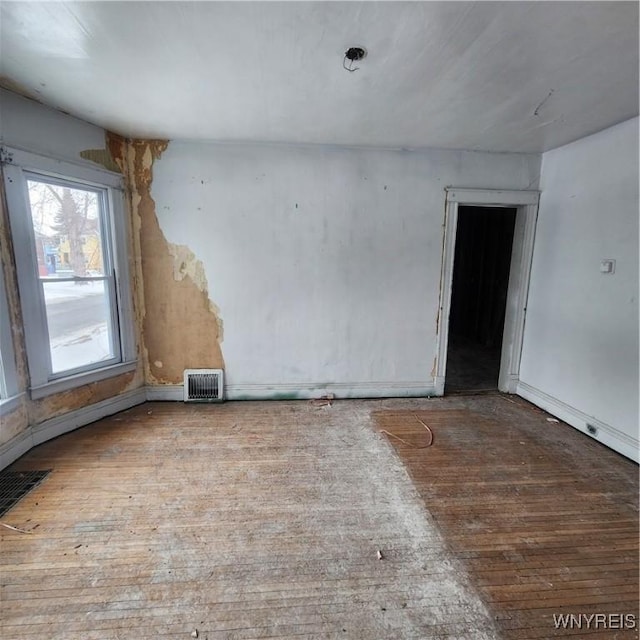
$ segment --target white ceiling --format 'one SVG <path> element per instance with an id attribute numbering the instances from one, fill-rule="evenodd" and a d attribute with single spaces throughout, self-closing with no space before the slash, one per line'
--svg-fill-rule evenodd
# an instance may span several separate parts
<path id="1" fill-rule="evenodd" d="M 1 1 L 1 71 L 7 86 L 18 86 L 41 101 L 127 136 L 228 141 L 261 141 L 409 147 L 435 147 L 534 152 L 556 147 L 638 114 L 638 2 L 17 2 Z M 364 46 L 369 54 L 352 74 L 342 68 L 344 51 L 351 46 Z"/>

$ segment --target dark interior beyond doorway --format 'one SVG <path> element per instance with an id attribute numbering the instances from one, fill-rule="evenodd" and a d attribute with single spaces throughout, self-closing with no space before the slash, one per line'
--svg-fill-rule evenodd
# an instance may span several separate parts
<path id="1" fill-rule="evenodd" d="M 458 216 L 450 313 L 446 377 L 446 391 L 489 390 L 497 389 L 504 322 L 516 212 L 516 208 L 501 208 L 460 206 Z"/>

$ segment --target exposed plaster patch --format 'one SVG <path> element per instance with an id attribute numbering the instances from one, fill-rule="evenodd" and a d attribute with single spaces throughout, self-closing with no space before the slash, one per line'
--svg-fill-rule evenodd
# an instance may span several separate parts
<path id="1" fill-rule="evenodd" d="M 174 280 L 180 281 L 189 276 L 200 290 L 205 290 L 207 287 L 207 281 L 202 262 L 196 259 L 195 254 L 185 245 L 168 243 L 169 252 L 172 256 L 174 260 Z"/>
<path id="2" fill-rule="evenodd" d="M 114 159 L 125 175 L 133 220 L 136 262 L 135 269 L 140 311 L 138 315 L 142 338 L 146 379 L 148 383 L 177 384 L 182 383 L 184 368 L 225 368 L 220 345 L 222 338 L 222 325 L 217 308 L 209 298 L 207 281 L 203 265 L 187 246 L 168 243 L 159 225 L 151 192 L 153 164 L 167 148 L 169 142 L 158 140 L 125 140 L 117 136 L 109 136 L 108 147 Z"/>
<path id="3" fill-rule="evenodd" d="M 9 441 L 28 427 L 28 417 L 26 405 L 26 400 L 23 399 L 20 405 L 14 410 L 3 416 L 0 421 L 0 445 L 2 445 Z"/>
<path id="4" fill-rule="evenodd" d="M 127 199 L 130 228 L 129 270 L 134 298 L 134 312 L 137 335 L 138 355 L 143 364 L 146 360 L 146 352 L 142 339 L 142 320 L 144 316 L 144 298 L 142 278 L 142 271 L 140 253 L 140 243 L 141 223 L 136 209 L 139 198 L 131 187 L 131 183 L 127 153 L 127 141 L 119 135 L 106 131 L 106 146 L 112 158 L 125 178 L 125 188 Z"/>
<path id="5" fill-rule="evenodd" d="M 29 423 L 35 425 L 49 419 L 121 394 L 132 389 L 140 387 L 142 382 L 141 372 L 130 372 L 125 374 L 79 387 L 65 392 L 55 394 L 29 403 Z"/>
<path id="6" fill-rule="evenodd" d="M 187 277 L 191 279 L 200 291 L 206 293 L 208 292 L 208 284 L 203 264 L 187 246 L 173 243 L 167 243 L 169 251 L 174 260 L 174 271 L 173 278 L 178 282 Z M 218 325 L 218 340 L 221 344 L 223 340 L 223 323 L 221 318 L 219 308 L 209 299 L 209 311 L 216 316 Z"/>
<path id="7" fill-rule="evenodd" d="M 113 159 L 108 149 L 88 149 L 80 152 L 80 156 L 85 159 L 100 165 L 110 171 L 121 173 L 121 170 L 119 166 Z"/>

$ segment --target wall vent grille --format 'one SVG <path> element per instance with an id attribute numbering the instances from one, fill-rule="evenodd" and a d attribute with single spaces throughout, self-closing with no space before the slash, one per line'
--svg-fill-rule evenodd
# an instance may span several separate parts
<path id="1" fill-rule="evenodd" d="M 188 369 L 184 371 L 184 402 L 220 402 L 223 400 L 224 376 L 223 370 L 219 369 Z"/>

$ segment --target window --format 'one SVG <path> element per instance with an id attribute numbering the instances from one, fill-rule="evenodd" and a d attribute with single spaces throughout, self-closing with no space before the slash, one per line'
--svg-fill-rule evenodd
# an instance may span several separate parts
<path id="1" fill-rule="evenodd" d="M 55 161 L 22 151 L 4 149 L 4 157 L 8 159 L 3 168 L 23 314 L 32 396 L 39 397 L 116 374 L 133 367 L 135 354 L 130 311 L 122 186 L 119 174 Z"/>
<path id="2" fill-rule="evenodd" d="M 118 362 L 120 353 L 114 275 L 107 223 L 108 201 L 108 190 L 91 188 L 75 183 L 24 172 L 28 189 L 33 241 L 41 296 L 45 309 L 51 377 L 58 377 L 76 371 Z"/>

